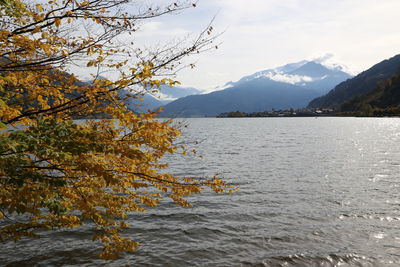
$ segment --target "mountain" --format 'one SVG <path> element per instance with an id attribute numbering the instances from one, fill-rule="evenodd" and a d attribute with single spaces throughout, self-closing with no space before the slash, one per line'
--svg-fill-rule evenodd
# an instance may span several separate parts
<path id="1" fill-rule="evenodd" d="M 355 97 L 350 100 L 343 103 L 340 107 L 340 112 L 348 113 L 356 115 L 369 116 L 381 116 L 400 115 L 400 71 L 388 79 L 378 82 L 378 84 L 373 90 L 368 93 L 361 95 Z"/>
<path id="2" fill-rule="evenodd" d="M 177 86 L 170 87 L 166 85 L 162 85 L 158 91 L 160 92 L 148 93 L 144 94 L 142 100 L 137 99 L 133 98 L 126 98 L 126 97 L 129 92 L 125 90 L 119 90 L 120 97 L 125 99 L 125 103 L 129 109 L 138 113 L 143 113 L 149 110 L 154 110 L 169 103 L 178 98 L 201 93 L 203 91 L 190 87 L 175 87 Z"/>
<path id="3" fill-rule="evenodd" d="M 167 85 L 162 85 L 160 88 L 159 92 L 163 98 L 170 102 L 179 98 L 185 97 L 191 95 L 201 94 L 203 92 L 193 87 L 180 87 L 176 86 L 170 87 Z"/>
<path id="4" fill-rule="evenodd" d="M 216 91 L 208 94 L 187 96 L 176 100 L 170 103 L 165 106 L 162 115 L 167 117 L 172 116 L 192 117 L 203 116 L 215 116 L 220 113 L 234 111 L 238 110 L 244 112 L 255 112 L 275 109 L 304 108 L 310 100 L 327 92 L 340 82 L 352 76 L 338 69 L 331 69 L 319 63 L 312 61 L 301 61 L 296 63 L 292 63 L 273 69 L 264 70 L 242 78 L 236 82 L 230 82 L 225 85 L 222 90 Z"/>
<path id="5" fill-rule="evenodd" d="M 179 99 L 168 104 L 164 108 L 163 116 L 199 117 L 204 116 L 215 116 L 224 112 L 239 110 L 243 112 L 253 112 L 274 109 L 278 109 L 299 108 L 305 106 L 311 98 L 317 94 L 315 91 L 290 84 L 257 78 L 243 84 L 240 84 L 235 87 L 202 95 L 194 95 Z"/>
<path id="6" fill-rule="evenodd" d="M 317 98 L 311 101 L 308 106 L 310 108 L 317 108 L 338 107 L 345 102 L 350 100 L 356 96 L 365 94 L 370 92 L 376 88 L 378 82 L 384 80 L 389 79 L 391 76 L 400 71 L 400 54 L 387 60 L 385 60 L 375 65 L 369 69 L 361 73 L 355 77 L 339 84 L 332 90 L 327 94 L 323 96 Z"/>
<path id="7" fill-rule="evenodd" d="M 142 100 L 137 99 L 139 98 L 128 97 L 126 96 L 130 94 L 128 91 L 124 90 L 120 90 L 118 91 L 120 99 L 123 99 L 128 109 L 137 113 L 144 113 L 148 111 L 149 110 L 153 110 L 158 108 L 166 104 L 166 103 L 149 94 L 149 93 L 144 94 Z"/>
<path id="8" fill-rule="evenodd" d="M 314 77 L 316 78 L 321 77 L 327 76 L 332 74 L 332 70 L 320 64 L 313 61 L 309 62 L 306 62 L 308 63 L 302 65 L 298 68 L 294 70 L 289 72 L 290 74 L 294 75 L 298 75 Z"/>
<path id="9" fill-rule="evenodd" d="M 229 83 L 232 86 L 253 80 L 261 77 L 279 82 L 287 83 L 314 90 L 321 95 L 322 95 L 331 90 L 334 86 L 343 81 L 352 77 L 350 74 L 344 72 L 339 69 L 331 69 L 319 63 L 312 61 L 301 61 L 296 63 L 292 63 L 279 67 L 258 72 L 252 75 L 244 77 L 235 83 Z"/>
<path id="10" fill-rule="evenodd" d="M 311 61 L 292 71 L 288 74 L 293 75 L 311 77 L 312 81 L 305 84 L 302 86 L 318 91 L 321 95 L 326 93 L 339 83 L 353 77 L 349 74 L 344 72 L 340 69 L 332 69 L 328 68 L 322 64 Z"/>

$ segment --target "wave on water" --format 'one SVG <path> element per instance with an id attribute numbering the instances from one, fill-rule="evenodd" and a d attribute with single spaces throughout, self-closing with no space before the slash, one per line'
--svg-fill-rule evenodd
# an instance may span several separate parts
<path id="1" fill-rule="evenodd" d="M 375 267 L 379 266 L 375 259 L 370 259 L 366 257 L 353 254 L 346 254 L 342 255 L 338 254 L 331 254 L 327 256 L 323 257 L 317 256 L 307 256 L 303 254 L 293 254 L 295 255 L 283 256 L 278 256 L 269 258 L 264 260 L 260 263 L 245 263 L 241 266 L 255 266 L 278 267 L 339 267 L 352 267 L 356 266 L 371 267 Z"/>

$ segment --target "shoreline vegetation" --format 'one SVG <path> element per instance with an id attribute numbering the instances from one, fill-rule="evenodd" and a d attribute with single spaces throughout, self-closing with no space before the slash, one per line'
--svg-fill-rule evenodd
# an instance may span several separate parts
<path id="1" fill-rule="evenodd" d="M 259 112 L 253 112 L 249 113 L 238 111 L 220 113 L 220 114 L 215 117 L 220 118 L 241 118 L 264 117 L 400 117 L 400 107 L 380 108 L 368 108 L 368 107 L 363 110 L 359 111 L 344 112 L 333 109 L 300 109 L 274 110 Z"/>
<path id="2" fill-rule="evenodd" d="M 84 0 L 33 1 L 23 0 L 0 0 L 0 133 L 0 243 L 44 236 L 43 232 L 77 228 L 89 228 L 96 253 L 102 260 L 113 260 L 136 251 L 139 245 L 125 230 L 135 226 L 135 222 L 128 222 L 130 214 L 140 214 L 156 207 L 163 201 L 169 201 L 183 207 L 190 207 L 189 197 L 206 191 L 217 193 L 232 193 L 237 189 L 216 176 L 179 176 L 168 172 L 169 156 L 173 154 L 178 157 L 197 153 L 195 149 L 189 151 L 181 140 L 181 130 L 170 120 L 156 120 L 157 111 L 146 110 L 142 113 L 131 110 L 127 104 L 134 105 L 148 93 L 153 92 L 163 86 L 173 86 L 180 83 L 175 80 L 175 73 L 185 67 L 182 59 L 218 48 L 214 42 L 219 35 L 213 31 L 212 21 L 199 32 L 186 37 L 166 39 L 151 47 L 136 41 L 140 26 L 159 17 L 182 12 L 197 5 L 186 0 L 175 3 L 150 3 L 146 1 Z M 89 75 L 90 79 L 84 82 L 75 73 Z M 89 119 L 84 123 L 74 123 L 76 119 Z M 114 78 L 101 76 L 116 73 Z M 25 248 L 16 245 L 17 250 Z M 142 29 L 146 34 L 149 29 Z"/>

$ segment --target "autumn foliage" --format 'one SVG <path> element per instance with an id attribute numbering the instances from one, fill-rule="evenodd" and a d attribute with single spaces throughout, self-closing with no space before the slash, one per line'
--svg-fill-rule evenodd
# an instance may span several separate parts
<path id="1" fill-rule="evenodd" d="M 215 177 L 210 179 L 176 177 L 161 170 L 168 166 L 160 161 L 166 153 L 175 153 L 181 146 L 175 143 L 181 132 L 169 121 L 155 120 L 156 112 L 137 114 L 127 109 L 118 91 L 129 89 L 133 98 L 163 84 L 174 85 L 175 81 L 164 77 L 174 72 L 183 57 L 209 49 L 213 40 L 210 34 L 210 27 L 190 42 L 148 50 L 135 46 L 130 36 L 134 36 L 139 29 L 140 22 L 159 16 L 178 12 L 193 5 L 189 3 L 174 3 L 164 6 L 142 6 L 133 1 L 109 0 L 52 0 L 43 4 L 43 1 L 0 0 L 0 205 L 0 241 L 15 240 L 37 236 L 40 231 L 61 228 L 73 228 L 89 223 L 97 229 L 93 239 L 101 242 L 105 246 L 100 256 L 105 259 L 117 258 L 122 252 L 134 251 L 139 245 L 129 237 L 122 237 L 122 230 L 129 226 L 124 219 L 132 212 L 145 212 L 148 207 L 156 207 L 162 197 L 169 197 L 182 207 L 191 205 L 183 198 L 200 191 L 206 186 L 217 192 L 230 190 L 224 182 Z M 84 83 L 66 72 L 71 65 L 88 68 L 93 74 L 91 82 Z M 90 119 L 76 123 L 76 118 L 90 118 L 95 114 L 114 119 Z M 104 78 L 106 72 L 118 73 L 115 79 Z"/>

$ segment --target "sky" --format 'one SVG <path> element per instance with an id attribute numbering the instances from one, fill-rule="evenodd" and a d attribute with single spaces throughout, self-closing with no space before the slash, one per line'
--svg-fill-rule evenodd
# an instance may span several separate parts
<path id="1" fill-rule="evenodd" d="M 211 91 L 215 88 L 255 72 L 306 59 L 310 60 L 327 55 L 331 60 L 346 66 L 351 74 L 356 74 L 383 60 L 400 53 L 399 0 L 199 0 L 194 8 L 187 9 L 179 14 L 169 15 L 154 19 L 143 25 L 137 35 L 137 40 L 146 45 L 173 41 L 201 32 L 215 16 L 213 24 L 216 33 L 222 33 L 217 40 L 220 44 L 218 49 L 189 58 L 187 62 L 196 64 L 196 68 L 183 70 L 178 73 L 177 80 L 181 81 L 183 86 L 191 86 L 206 91 Z M 150 1 L 164 3 L 169 0 L 152 0 Z"/>

